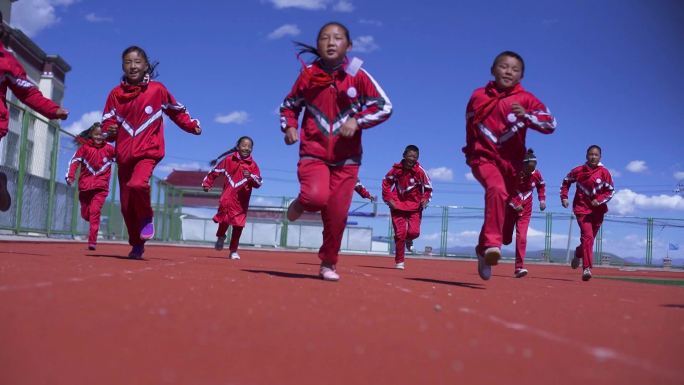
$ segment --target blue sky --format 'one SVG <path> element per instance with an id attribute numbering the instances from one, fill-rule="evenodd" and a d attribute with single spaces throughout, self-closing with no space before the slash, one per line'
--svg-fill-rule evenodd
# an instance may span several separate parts
<path id="1" fill-rule="evenodd" d="M 365 60 L 364 67 L 379 81 L 395 106 L 391 120 L 364 133 L 364 162 L 360 176 L 373 193 L 379 194 L 379 181 L 409 142 L 421 147 L 420 163 L 432 170 L 436 203 L 482 207 L 482 188 L 466 176 L 469 172 L 460 150 L 464 142 L 464 109 L 472 90 L 487 83 L 492 59 L 501 50 L 515 50 L 527 60 L 523 85 L 545 102 L 558 119 L 558 131 L 548 136 L 530 132 L 527 144 L 534 148 L 549 188 L 549 210 L 562 211 L 556 192 L 562 178 L 571 168 L 583 162 L 586 146 L 596 143 L 604 147 L 603 163 L 613 171 L 618 194 L 611 205 L 612 213 L 684 218 L 684 197 L 673 190 L 684 178 L 682 123 L 684 119 L 684 77 L 678 74 L 684 59 L 684 3 L 677 1 L 492 1 L 472 2 L 448 1 L 268 0 L 209 2 L 202 6 L 180 1 L 162 0 L 102 2 L 83 0 L 21 0 L 14 5 L 13 24 L 25 30 L 47 52 L 60 54 L 74 67 L 67 77 L 65 104 L 72 116 L 64 125 L 73 129 L 89 124 L 103 106 L 106 95 L 120 78 L 120 52 L 131 43 L 144 47 L 152 58 L 160 61 L 160 79 L 203 125 L 202 137 L 190 137 L 172 124 L 166 126 L 167 156 L 157 174 L 161 176 L 171 167 L 206 167 L 206 162 L 229 147 L 244 133 L 256 139 L 254 155 L 264 174 L 263 195 L 295 195 L 299 189 L 296 180 L 297 147 L 284 146 L 275 111 L 294 81 L 300 68 L 291 40 L 313 43 L 319 26 L 333 19 L 347 24 L 356 43 L 355 55 Z"/>

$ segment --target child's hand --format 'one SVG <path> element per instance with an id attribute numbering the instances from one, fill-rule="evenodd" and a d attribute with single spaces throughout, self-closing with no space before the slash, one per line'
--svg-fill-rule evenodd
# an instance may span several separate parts
<path id="1" fill-rule="evenodd" d="M 390 209 L 394 210 L 395 208 L 395 206 L 394 201 L 388 201 L 387 204 L 388 205 Z"/>
<path id="2" fill-rule="evenodd" d="M 205 186 L 202 187 L 204 192 L 209 192 L 210 188 Z"/>
<path id="3" fill-rule="evenodd" d="M 546 209 L 546 205 L 545 201 L 540 201 L 540 210 L 543 211 Z"/>
<path id="4" fill-rule="evenodd" d="M 591 205 L 594 207 L 596 207 L 600 205 L 600 201 L 599 203 L 596 199 L 594 199 L 591 201 Z"/>
<path id="5" fill-rule="evenodd" d="M 561 201 L 563 207 L 566 208 L 569 206 L 569 202 L 568 199 L 562 199 L 562 203 Z"/>
<path id="6" fill-rule="evenodd" d="M 377 196 L 372 196 L 369 198 L 372 203 L 375 203 L 377 200 Z"/>
<path id="7" fill-rule="evenodd" d="M 107 136 L 110 137 L 114 137 L 116 136 L 118 131 L 118 127 L 116 125 L 112 125 L 107 128 Z"/>
<path id="8" fill-rule="evenodd" d="M 63 120 L 67 119 L 69 113 L 66 109 L 59 107 L 55 113 L 58 119 Z"/>
<path id="9" fill-rule="evenodd" d="M 518 118 L 523 118 L 526 114 L 526 110 L 518 103 L 513 103 L 511 106 L 512 111 L 513 111 Z"/>
<path id="10" fill-rule="evenodd" d="M 251 174 L 248 170 L 244 169 L 242 171 L 243 176 L 246 178 L 250 176 Z"/>
<path id="11" fill-rule="evenodd" d="M 200 126 L 197 126 L 195 129 L 194 133 L 196 134 L 194 135 L 200 135 L 202 132 L 202 130 Z"/>
<path id="12" fill-rule="evenodd" d="M 74 180 L 70 178 L 66 178 L 66 183 L 68 186 L 72 186 L 74 181 Z"/>
<path id="13" fill-rule="evenodd" d="M 514 208 L 517 212 L 521 212 L 523 210 L 523 206 L 521 205 L 517 205 L 519 206 L 514 206 Z"/>
<path id="14" fill-rule="evenodd" d="M 357 130 L 358 132 L 359 127 L 356 119 L 352 117 L 345 122 L 340 129 L 340 134 L 344 137 L 353 137 Z"/>
<path id="15" fill-rule="evenodd" d="M 297 129 L 293 127 L 287 127 L 285 131 L 285 135 L 284 140 L 287 145 L 291 145 L 295 143 L 299 140 L 298 135 Z"/>
<path id="16" fill-rule="evenodd" d="M 421 204 L 421 208 L 423 208 L 423 209 L 427 207 L 428 203 L 428 201 L 424 200 L 426 201 L 422 201 Z"/>

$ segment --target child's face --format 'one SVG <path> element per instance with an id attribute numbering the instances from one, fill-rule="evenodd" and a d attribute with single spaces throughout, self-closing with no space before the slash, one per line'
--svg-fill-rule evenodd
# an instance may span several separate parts
<path id="1" fill-rule="evenodd" d="M 94 127 L 93 129 L 92 127 L 90 134 L 90 138 L 97 144 L 101 144 L 104 140 L 104 138 L 102 132 L 101 127 Z"/>
<path id="2" fill-rule="evenodd" d="M 497 88 L 502 89 L 509 89 L 519 83 L 522 77 L 522 63 L 515 58 L 510 56 L 502 56 L 496 63 L 496 64 L 492 70 L 492 74 L 494 77 Z"/>
<path id="3" fill-rule="evenodd" d="M 601 157 L 601 152 L 596 148 L 592 148 L 587 152 L 586 156 L 587 162 L 590 166 L 596 166 L 599 164 Z"/>
<path id="4" fill-rule="evenodd" d="M 347 39 L 344 29 L 337 25 L 333 24 L 323 29 L 318 37 L 317 46 L 318 53 L 325 64 L 330 65 L 336 65 L 342 62 L 347 53 L 351 48 L 351 44 Z"/>
<path id="5" fill-rule="evenodd" d="M 147 72 L 149 66 L 144 56 L 143 56 L 137 51 L 133 51 L 125 55 L 123 59 L 122 65 L 124 74 L 126 81 L 130 84 L 137 84 L 141 82 Z"/>
<path id="6" fill-rule="evenodd" d="M 250 139 L 244 139 L 239 143 L 238 148 L 238 152 L 242 158 L 246 158 L 247 157 L 251 154 L 253 145 Z"/>
<path id="7" fill-rule="evenodd" d="M 524 169 L 525 173 L 530 174 L 535 171 L 537 163 L 536 161 L 530 161 L 526 163 L 525 162 Z"/>
<path id="8" fill-rule="evenodd" d="M 403 156 L 403 162 L 404 168 L 409 169 L 413 168 L 417 162 L 418 158 L 418 154 L 416 151 L 408 150 Z"/>

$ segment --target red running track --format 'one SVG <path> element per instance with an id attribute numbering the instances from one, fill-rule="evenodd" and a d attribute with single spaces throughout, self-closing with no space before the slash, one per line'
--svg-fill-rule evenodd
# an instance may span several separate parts
<path id="1" fill-rule="evenodd" d="M 92 253 L 77 243 L 0 242 L 0 384 L 201 384 L 393 384 L 684 384 L 684 287 L 636 283 L 596 278 L 587 283 L 581 282 L 579 271 L 565 266 L 529 265 L 530 275 L 522 279 L 511 278 L 513 265 L 499 265 L 488 283 L 478 279 L 475 262 L 408 259 L 406 271 L 394 270 L 392 258 L 342 255 L 339 283 L 317 280 L 318 262 L 315 254 L 245 250 L 240 261 L 230 261 L 212 249 L 163 246 L 148 246 L 144 262 L 120 258 L 129 250 L 125 245 L 105 244 Z M 631 272 L 595 268 L 595 276 L 622 275 L 681 278 L 679 273 Z"/>

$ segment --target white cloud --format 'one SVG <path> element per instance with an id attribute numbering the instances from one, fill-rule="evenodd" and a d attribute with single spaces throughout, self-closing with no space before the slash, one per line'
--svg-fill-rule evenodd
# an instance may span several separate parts
<path id="1" fill-rule="evenodd" d="M 624 189 L 617 192 L 609 203 L 610 208 L 615 210 L 618 214 L 629 214 L 634 212 L 638 209 L 680 210 L 684 210 L 684 197 L 677 195 L 668 195 L 664 194 L 651 196 L 637 193 L 629 189 Z"/>
<path id="2" fill-rule="evenodd" d="M 679 180 L 684 180 L 684 171 L 678 171 L 673 174 L 673 175 L 676 180 L 681 181 Z"/>
<path id="3" fill-rule="evenodd" d="M 472 173 L 473 172 L 469 172 L 465 174 L 464 175 L 466 180 L 471 181 L 476 181 L 476 179 Z"/>
<path id="4" fill-rule="evenodd" d="M 614 178 L 618 178 L 622 176 L 622 174 L 619 170 L 610 168 L 609 171 L 612 177 Z"/>
<path id="5" fill-rule="evenodd" d="M 98 110 L 99 111 L 91 111 L 83 114 L 80 119 L 70 124 L 63 129 L 72 134 L 77 135 L 84 130 L 91 126 L 93 123 L 100 122 L 102 117 L 102 112 Z"/>
<path id="6" fill-rule="evenodd" d="M 295 36 L 299 35 L 301 31 L 296 24 L 284 24 L 273 31 L 269 33 L 268 38 L 272 40 L 278 39 L 282 38 L 286 36 Z"/>
<path id="7" fill-rule="evenodd" d="M 364 35 L 357 38 L 353 40 L 353 46 L 352 50 L 355 52 L 369 53 L 375 51 L 379 49 L 379 45 L 375 41 L 373 36 L 368 35 Z"/>
<path id="8" fill-rule="evenodd" d="M 453 181 L 453 172 L 450 168 L 444 167 L 439 167 L 437 168 L 432 168 L 427 170 L 429 177 L 435 180 L 440 181 Z"/>
<path id="9" fill-rule="evenodd" d="M 276 9 L 297 8 L 307 10 L 318 10 L 325 9 L 330 1 L 331 0 L 269 0 L 274 5 Z"/>
<path id="10" fill-rule="evenodd" d="M 347 12 L 345 13 L 352 12 L 355 8 L 354 6 L 350 1 L 346 0 L 340 0 L 333 6 L 333 10 L 339 12 Z"/>
<path id="11" fill-rule="evenodd" d="M 207 165 L 202 165 L 196 161 L 181 163 L 165 163 L 163 162 L 158 165 L 155 170 L 162 174 L 167 174 L 175 170 L 200 170 L 209 168 Z"/>
<path id="12" fill-rule="evenodd" d="M 243 124 L 249 120 L 249 114 L 245 111 L 234 111 L 224 115 L 217 115 L 214 121 L 218 123 L 225 124 Z"/>
<path id="13" fill-rule="evenodd" d="M 29 37 L 33 37 L 41 31 L 59 22 L 60 18 L 57 15 L 56 7 L 66 7 L 74 3 L 76 0 L 22 0 L 12 4 L 11 25 L 21 30 Z"/>
<path id="14" fill-rule="evenodd" d="M 642 160 L 633 160 L 628 163 L 626 167 L 627 170 L 634 173 L 641 173 L 647 171 L 648 169 L 646 165 L 646 162 Z"/>
<path id="15" fill-rule="evenodd" d="M 113 18 L 109 17 L 99 16 L 92 12 L 85 15 L 85 19 L 90 22 L 93 23 L 109 22 L 113 22 Z"/>
<path id="16" fill-rule="evenodd" d="M 360 19 L 359 22 L 360 24 L 371 25 L 378 27 L 379 27 L 383 26 L 383 22 L 379 20 L 371 19 Z"/>

